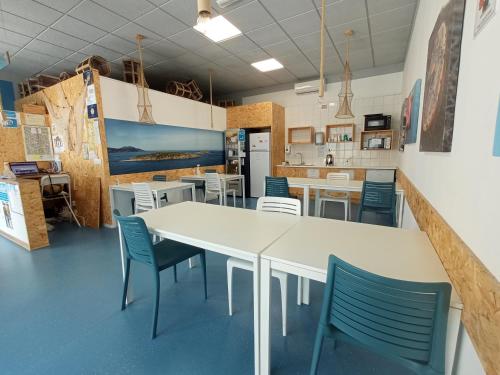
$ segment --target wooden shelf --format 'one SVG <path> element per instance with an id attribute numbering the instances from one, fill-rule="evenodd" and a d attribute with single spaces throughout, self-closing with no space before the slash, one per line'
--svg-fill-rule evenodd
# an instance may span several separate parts
<path id="1" fill-rule="evenodd" d="M 348 124 L 336 124 L 326 125 L 326 143 L 346 143 L 353 142 L 355 138 L 355 124 L 350 123 Z M 349 141 L 337 140 L 333 140 L 338 136 L 343 137 L 346 133 L 351 140 Z"/>
<path id="2" fill-rule="evenodd" d="M 300 127 L 288 128 L 288 144 L 310 144 L 314 143 L 314 137 L 315 131 L 314 127 L 309 126 L 307 127 Z"/>
<path id="3" fill-rule="evenodd" d="M 388 151 L 394 149 L 395 142 L 396 138 L 396 132 L 393 130 L 375 130 L 371 131 L 361 131 L 360 148 L 362 150 L 377 150 L 383 151 L 381 150 Z M 391 138 L 391 148 L 365 148 L 370 138 Z"/>

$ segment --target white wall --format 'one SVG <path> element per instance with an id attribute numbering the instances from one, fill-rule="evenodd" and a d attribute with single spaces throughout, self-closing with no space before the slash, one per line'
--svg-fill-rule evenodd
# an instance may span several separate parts
<path id="1" fill-rule="evenodd" d="M 210 116 L 210 105 L 180 97 L 153 90 L 149 90 L 149 96 L 152 106 L 154 119 L 157 124 L 183 126 L 186 127 L 207 129 L 211 129 Z M 105 77 L 100 77 L 104 117 L 129 121 L 138 121 L 139 117 L 137 108 L 138 98 L 136 85 Z M 214 130 L 226 130 L 226 109 L 217 106 L 213 106 L 213 112 Z"/>
<path id="2" fill-rule="evenodd" d="M 326 153 L 333 152 L 337 165 L 352 165 L 377 166 L 396 165 L 398 158 L 398 151 L 376 151 L 360 150 L 360 133 L 364 125 L 364 114 L 377 113 L 382 113 L 393 116 L 393 128 L 398 129 L 400 122 L 402 72 L 359 79 L 352 79 L 352 90 L 354 94 L 352 105 L 352 110 L 355 116 L 354 120 L 340 120 L 334 117 L 338 109 L 340 82 L 327 84 L 325 95 L 321 103 L 327 104 L 327 109 L 321 109 L 317 93 L 297 95 L 293 89 L 245 97 L 243 99 L 243 104 L 255 103 L 265 101 L 272 101 L 285 107 L 285 121 L 286 127 L 313 126 L 319 131 L 325 131 L 325 125 L 339 123 L 356 123 L 355 143 L 333 144 L 323 147 L 312 145 L 293 145 L 291 154 L 286 159 L 295 162 L 295 152 L 301 152 L 306 163 L 322 164 Z"/>
<path id="3" fill-rule="evenodd" d="M 500 15 L 496 15 L 476 38 L 473 37 L 475 1 L 467 1 L 464 26 L 452 149 L 451 153 L 439 153 L 419 152 L 419 133 L 416 145 L 406 145 L 405 151 L 400 158 L 400 166 L 402 170 L 493 274 L 500 279 L 500 254 L 498 250 L 498 223 L 500 223 L 500 158 L 492 158 L 492 148 L 496 115 L 500 91 L 500 52 L 498 41 L 500 33 Z M 403 74 L 403 97 L 408 94 L 416 79 L 422 78 L 423 82 L 422 93 L 425 89 L 425 78 L 428 41 L 441 7 L 446 4 L 446 0 L 420 1 Z M 457 374 L 480 374 L 484 372 L 468 336 L 465 331 L 460 344 L 457 366 Z M 497 3 L 497 13 L 500 11 Z"/>

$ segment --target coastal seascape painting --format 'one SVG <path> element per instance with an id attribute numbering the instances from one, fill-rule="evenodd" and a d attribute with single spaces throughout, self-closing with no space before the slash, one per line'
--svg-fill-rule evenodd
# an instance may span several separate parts
<path id="1" fill-rule="evenodd" d="M 224 133 L 219 131 L 199 129 L 168 125 L 146 125 L 136 122 L 111 119 L 105 119 L 110 175 L 117 175 L 186 168 L 201 166 L 211 166 L 224 164 Z"/>

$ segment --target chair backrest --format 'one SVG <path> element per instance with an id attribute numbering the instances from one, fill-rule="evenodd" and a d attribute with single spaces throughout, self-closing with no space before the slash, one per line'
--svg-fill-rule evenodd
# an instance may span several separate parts
<path id="1" fill-rule="evenodd" d="M 205 173 L 206 186 L 206 190 L 211 191 L 221 191 L 221 183 L 220 178 L 218 173 L 214 173 L 208 172 L 210 173 Z"/>
<path id="2" fill-rule="evenodd" d="M 206 168 L 205 173 L 217 173 L 217 170 L 215 169 L 207 169 Z"/>
<path id="3" fill-rule="evenodd" d="M 167 176 L 165 175 L 154 175 L 152 178 L 153 181 L 166 182 L 167 180 Z"/>
<path id="4" fill-rule="evenodd" d="M 154 253 L 153 245 L 148 231 L 143 218 L 130 216 L 128 217 L 120 216 L 116 209 L 115 212 L 115 218 L 118 222 L 120 227 L 128 257 L 133 260 L 149 265 L 157 269 L 157 262 Z"/>
<path id="5" fill-rule="evenodd" d="M 289 198 L 289 190 L 288 181 L 286 177 L 275 177 L 265 176 L 265 196 L 282 197 Z"/>
<path id="6" fill-rule="evenodd" d="M 332 172 L 327 174 L 326 179 L 330 181 L 348 181 L 350 180 L 350 176 L 349 173 L 344 173 Z"/>
<path id="7" fill-rule="evenodd" d="M 260 197 L 257 202 L 256 210 L 260 211 L 271 212 L 275 212 L 301 216 L 301 204 L 300 200 L 291 198 L 275 197 Z"/>
<path id="8" fill-rule="evenodd" d="M 435 371 L 444 373 L 444 361 L 447 320 L 452 286 L 448 283 L 420 283 L 387 278 L 368 272 L 353 266 L 330 254 L 328 272 L 320 324 L 332 325 L 348 336 L 378 352 L 405 362 L 410 361 L 423 365 L 431 366 Z"/>
<path id="9" fill-rule="evenodd" d="M 135 213 L 143 211 L 147 211 L 155 208 L 154 200 L 151 188 L 148 183 L 132 183 L 134 193 L 135 203 Z"/>
<path id="10" fill-rule="evenodd" d="M 384 209 L 394 209 L 396 201 L 395 186 L 395 182 L 380 182 L 364 181 L 361 199 L 361 205 L 365 207 L 379 208 Z"/>

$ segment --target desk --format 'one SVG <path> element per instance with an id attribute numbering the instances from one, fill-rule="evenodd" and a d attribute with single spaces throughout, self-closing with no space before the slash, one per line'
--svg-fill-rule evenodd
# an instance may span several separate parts
<path id="1" fill-rule="evenodd" d="M 219 178 L 221 179 L 222 183 L 222 187 L 224 190 L 224 204 L 227 205 L 227 197 L 225 191 L 227 187 L 227 182 L 232 181 L 241 181 L 242 191 L 242 200 L 243 208 L 246 208 L 245 194 L 245 179 L 244 175 L 230 174 L 219 174 Z M 199 174 L 201 175 L 196 175 L 182 176 L 180 181 L 205 181 L 206 178 L 204 174 Z"/>
<path id="2" fill-rule="evenodd" d="M 287 177 L 289 187 L 303 188 L 304 192 L 304 216 L 309 216 L 309 193 L 310 189 L 316 189 L 315 204 L 315 215 L 318 215 L 319 209 L 319 204 L 320 190 L 325 190 L 339 192 L 362 192 L 363 185 L 363 181 L 357 180 L 341 181 L 311 178 L 299 178 Z M 404 203 L 404 189 L 398 184 L 396 184 L 397 208 L 397 223 L 398 227 L 402 227 L 402 219 Z"/>
<path id="3" fill-rule="evenodd" d="M 185 183 L 177 181 L 148 181 L 147 183 L 149 184 L 155 198 L 157 208 L 159 208 L 160 203 L 159 199 L 163 193 L 173 192 L 176 191 L 191 190 L 192 198 L 193 201 L 196 201 L 195 184 L 191 183 Z M 118 207 L 118 201 L 117 197 L 115 193 L 120 191 L 133 193 L 133 187 L 132 183 L 123 183 L 125 184 L 113 185 L 109 187 L 110 192 L 111 212 L 113 214 L 114 209 Z M 113 219 L 113 223 L 112 227 L 116 227 L 116 222 L 112 214 Z"/>
<path id="4" fill-rule="evenodd" d="M 355 266 L 386 277 L 421 282 L 451 282 L 427 236 L 424 232 L 311 217 L 302 217 L 301 221 L 265 250 L 261 255 L 261 375 L 268 375 L 270 370 L 270 276 L 273 269 L 325 283 L 328 264 L 328 256 L 332 254 Z M 454 359 L 459 330 L 461 312 L 464 306 L 453 288 L 451 298 L 448 323 L 446 350 L 446 374 L 452 373 Z"/>
<path id="5" fill-rule="evenodd" d="M 137 215 L 143 218 L 151 233 L 166 238 L 202 248 L 206 250 L 215 252 L 253 262 L 254 319 L 254 342 L 255 374 L 259 374 L 259 303 L 259 254 L 297 223 L 300 217 L 289 215 L 284 215 L 209 204 L 190 202 L 189 201 L 142 213 Z M 122 263 L 124 255 L 122 251 Z"/>

